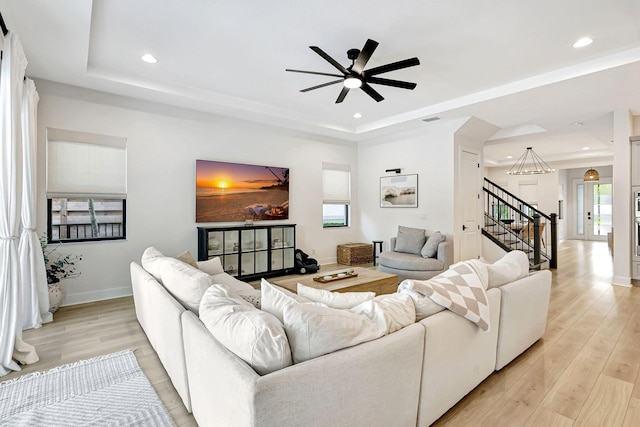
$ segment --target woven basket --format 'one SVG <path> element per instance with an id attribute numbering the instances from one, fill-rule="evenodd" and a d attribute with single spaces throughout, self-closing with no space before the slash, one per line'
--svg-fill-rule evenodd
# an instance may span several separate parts
<path id="1" fill-rule="evenodd" d="M 365 243 L 349 243 L 347 244 L 342 244 L 337 246 L 337 260 L 339 264 L 350 265 L 367 264 L 372 263 L 373 257 L 373 245 Z"/>

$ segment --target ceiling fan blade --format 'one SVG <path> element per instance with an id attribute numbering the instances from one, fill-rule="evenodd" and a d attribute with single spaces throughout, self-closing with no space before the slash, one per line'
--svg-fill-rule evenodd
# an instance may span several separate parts
<path id="1" fill-rule="evenodd" d="M 350 89 L 344 86 L 338 97 L 335 103 L 341 103 L 345 98 Z"/>
<path id="2" fill-rule="evenodd" d="M 361 87 L 361 89 L 375 100 L 378 102 L 382 101 L 384 98 L 375 90 L 367 83 L 365 81 Z"/>
<path id="3" fill-rule="evenodd" d="M 332 58 L 321 49 L 319 47 L 315 46 L 310 46 L 311 49 L 331 64 L 337 69 L 346 75 L 350 74 L 346 69 L 345 67 L 344 67 Z"/>
<path id="4" fill-rule="evenodd" d="M 420 63 L 417 57 L 412 58 L 396 62 L 373 68 L 364 72 L 365 76 L 375 75 L 388 72 L 405 68 L 413 66 L 419 65 Z"/>
<path id="5" fill-rule="evenodd" d="M 344 79 L 342 77 L 341 79 L 325 83 L 315 86 L 300 90 L 300 92 L 305 92 L 320 88 L 339 83 L 343 83 L 344 81 Z"/>
<path id="6" fill-rule="evenodd" d="M 359 74 L 361 74 L 368 61 L 373 53 L 377 47 L 379 43 L 373 40 L 368 39 L 365 44 L 363 48 L 357 58 L 352 68 L 353 71 Z"/>
<path id="7" fill-rule="evenodd" d="M 407 89 L 413 90 L 417 85 L 416 83 L 407 82 L 383 78 L 371 77 L 366 78 L 366 82 L 376 84 L 380 84 L 390 86 Z"/>
<path id="8" fill-rule="evenodd" d="M 287 69 L 284 71 L 301 73 L 319 75 L 337 77 L 344 77 L 343 75 L 335 74 L 320 72 L 311 71 L 299 70 L 291 69 Z"/>

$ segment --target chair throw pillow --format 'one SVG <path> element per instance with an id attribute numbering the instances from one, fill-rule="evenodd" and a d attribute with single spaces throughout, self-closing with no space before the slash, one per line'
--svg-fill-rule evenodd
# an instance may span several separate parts
<path id="1" fill-rule="evenodd" d="M 421 255 L 421 251 L 426 241 L 425 229 L 417 229 L 403 226 L 399 226 L 396 238 L 395 251 L 414 254 Z"/>
<path id="2" fill-rule="evenodd" d="M 421 249 L 421 255 L 425 258 L 432 258 L 436 257 L 438 249 L 438 245 L 446 240 L 446 236 L 442 234 L 438 231 L 436 231 L 427 239 L 424 245 Z"/>
<path id="3" fill-rule="evenodd" d="M 205 293 L 200 304 L 200 318 L 205 326 L 220 343 L 247 363 L 260 375 L 264 375 L 291 365 L 292 359 L 288 338 L 282 325 L 273 315 L 257 309 L 249 303 L 239 298 L 235 298 L 233 292 L 229 291 L 222 285 L 212 285 Z"/>

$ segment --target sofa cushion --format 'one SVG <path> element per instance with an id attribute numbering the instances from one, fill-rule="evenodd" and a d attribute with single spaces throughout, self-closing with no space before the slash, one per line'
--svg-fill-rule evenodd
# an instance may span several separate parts
<path id="1" fill-rule="evenodd" d="M 426 240 L 425 230 L 401 226 L 399 226 L 396 239 L 395 251 L 420 255 L 422 249 L 425 244 Z"/>
<path id="2" fill-rule="evenodd" d="M 488 288 L 492 288 L 501 286 L 519 279 L 528 276 L 529 272 L 529 260 L 527 255 L 523 251 L 519 251 L 511 251 L 504 255 L 503 257 L 492 264 L 487 264 L 488 276 L 489 281 Z"/>
<path id="3" fill-rule="evenodd" d="M 292 304 L 308 303 L 309 304 L 322 305 L 322 304 L 314 302 L 307 298 L 300 296 L 281 287 L 271 284 L 266 279 L 261 279 L 261 309 L 272 314 L 282 322 L 284 322 L 283 313 L 285 306 Z"/>
<path id="4" fill-rule="evenodd" d="M 446 241 L 446 236 L 437 231 L 430 236 L 429 236 L 421 250 L 421 255 L 425 258 L 433 258 L 437 256 L 438 246 L 440 243 Z"/>
<path id="5" fill-rule="evenodd" d="M 351 346 L 378 338 L 386 334 L 387 328 L 380 325 L 376 319 L 372 319 L 362 314 L 354 313 L 348 310 L 341 310 L 319 305 L 307 304 L 289 304 L 284 307 L 283 317 L 285 330 L 289 340 L 294 363 L 298 363 Z"/>
<path id="6" fill-rule="evenodd" d="M 364 315 L 378 323 L 381 329 L 385 330 L 387 334 L 395 332 L 415 322 L 415 307 L 410 296 L 404 294 L 395 293 L 391 294 L 386 294 L 378 296 L 371 300 L 361 303 L 348 311 Z"/>
<path id="7" fill-rule="evenodd" d="M 211 275 L 214 275 L 224 273 L 224 270 L 219 257 L 215 257 L 204 261 L 197 261 L 197 268 Z"/>
<path id="8" fill-rule="evenodd" d="M 213 285 L 211 276 L 179 260 L 170 257 L 166 257 L 160 262 L 160 271 L 163 284 L 168 291 L 183 305 L 190 310 L 197 314 L 202 297 L 209 286 Z"/>
<path id="9" fill-rule="evenodd" d="M 161 273 L 160 275 L 161 260 L 167 257 L 164 254 L 154 247 L 147 247 L 143 253 L 141 259 L 141 263 L 142 267 L 158 281 L 161 282 Z"/>
<path id="10" fill-rule="evenodd" d="M 227 291 L 223 285 L 212 285 L 205 293 L 200 304 L 200 318 L 205 326 L 219 342 L 251 366 L 258 374 L 263 375 L 291 365 L 292 361 L 290 346 L 283 326 L 273 315 L 257 309 L 252 305 L 242 300 L 234 297 L 233 293 Z"/>
<path id="11" fill-rule="evenodd" d="M 444 269 L 444 263 L 436 258 L 424 258 L 420 255 L 417 256 L 412 254 L 397 252 L 383 252 L 379 258 L 379 264 L 388 267 L 401 270 L 416 271 L 436 271 Z"/>
<path id="12" fill-rule="evenodd" d="M 329 307 L 339 309 L 349 309 L 358 305 L 366 301 L 372 300 L 376 296 L 374 292 L 333 292 L 321 289 L 311 287 L 298 283 L 297 286 L 297 295 L 310 299 L 309 300 L 322 303 Z"/>
<path id="13" fill-rule="evenodd" d="M 235 278 L 227 273 L 220 273 L 211 275 L 212 284 L 222 284 L 228 287 L 235 292 L 247 291 L 251 291 L 256 290 L 252 286 Z"/>
<path id="14" fill-rule="evenodd" d="M 409 296 L 413 301 L 415 312 L 415 321 L 418 322 L 432 315 L 444 310 L 446 309 L 432 300 L 428 297 L 419 293 L 413 289 L 413 280 L 403 280 L 398 287 L 398 293 L 405 294 Z"/>

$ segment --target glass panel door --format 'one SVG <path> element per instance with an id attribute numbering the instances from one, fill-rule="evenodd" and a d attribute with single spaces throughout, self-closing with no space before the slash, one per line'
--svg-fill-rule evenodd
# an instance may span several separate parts
<path id="1" fill-rule="evenodd" d="M 608 233 L 612 231 L 612 187 L 611 178 L 602 178 L 597 182 L 584 182 L 581 180 L 575 180 L 575 238 L 579 239 L 594 240 L 607 240 Z"/>
<path id="2" fill-rule="evenodd" d="M 589 239 L 592 240 L 605 240 L 608 234 L 612 229 L 612 184 L 605 182 L 607 180 L 601 180 L 601 182 L 594 183 L 590 183 L 592 200 L 592 222 Z"/>

